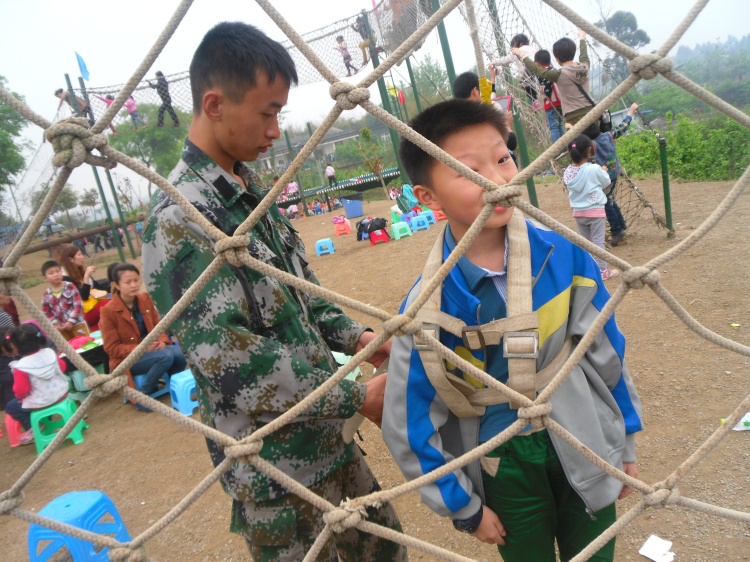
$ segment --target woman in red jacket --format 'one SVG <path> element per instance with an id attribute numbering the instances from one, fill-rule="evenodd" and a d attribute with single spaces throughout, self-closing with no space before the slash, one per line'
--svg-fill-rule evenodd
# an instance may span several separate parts
<path id="1" fill-rule="evenodd" d="M 160 319 L 151 297 L 146 292 L 141 292 L 141 277 L 137 267 L 128 263 L 122 263 L 112 268 L 110 273 L 113 290 L 112 301 L 101 310 L 100 326 L 104 348 L 109 357 L 110 370 L 114 370 L 154 328 Z M 147 395 L 156 391 L 159 379 L 166 372 L 172 374 L 186 370 L 186 360 L 178 345 L 172 343 L 166 335 L 162 333 L 142 357 L 136 361 L 130 369 L 132 375 L 147 375 L 140 390 Z"/>

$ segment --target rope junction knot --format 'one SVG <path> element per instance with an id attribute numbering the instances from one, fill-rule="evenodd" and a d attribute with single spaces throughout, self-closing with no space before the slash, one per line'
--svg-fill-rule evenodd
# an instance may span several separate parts
<path id="1" fill-rule="evenodd" d="M 512 206 L 512 199 L 522 195 L 522 186 L 519 184 L 507 184 L 502 186 L 496 187 L 486 191 L 484 198 L 485 204 L 502 204 L 505 206 Z"/>
<path id="2" fill-rule="evenodd" d="M 629 61 L 628 66 L 630 72 L 642 79 L 649 80 L 653 79 L 659 74 L 663 74 L 671 71 L 673 64 L 671 59 L 666 57 L 661 57 L 654 53 L 640 55 Z"/>
<path id="3" fill-rule="evenodd" d="M 364 505 L 355 506 L 348 499 L 339 507 L 331 510 L 323 514 L 324 522 L 337 534 L 343 533 L 348 529 L 356 527 L 361 521 L 367 518 L 367 514 Z"/>
<path id="4" fill-rule="evenodd" d="M 529 420 L 529 421 L 534 429 L 540 429 L 544 427 L 544 418 L 550 414 L 552 410 L 552 405 L 549 401 L 544 403 L 536 404 L 526 407 L 520 407 L 517 412 L 518 418 Z"/>
<path id="5" fill-rule="evenodd" d="M 656 285 L 660 282 L 660 275 L 658 270 L 649 270 L 648 268 L 641 266 L 635 266 L 623 272 L 622 277 L 624 282 L 634 289 L 641 289 L 647 285 L 651 286 Z"/>
<path id="6" fill-rule="evenodd" d="M 148 562 L 148 558 L 142 547 L 140 547 L 133 549 L 126 547 L 114 547 L 109 549 L 109 557 L 111 561 L 136 562 Z"/>
<path id="7" fill-rule="evenodd" d="M 96 375 L 85 377 L 85 384 L 94 394 L 98 398 L 105 398 L 118 391 L 127 385 L 128 381 L 126 376 L 123 374 L 115 376 L 104 374 L 98 374 Z"/>
<path id="8" fill-rule="evenodd" d="M 394 336 L 402 336 L 410 334 L 414 334 L 421 330 L 421 322 L 405 314 L 400 314 L 395 316 L 383 323 L 384 330 L 385 332 Z"/>
<path id="9" fill-rule="evenodd" d="M 255 441 L 241 442 L 224 448 L 225 454 L 228 458 L 241 461 L 247 464 L 252 464 L 253 459 L 257 458 L 262 448 L 263 444 L 262 440 L 253 440 Z"/>
<path id="10" fill-rule="evenodd" d="M 22 271 L 19 267 L 13 266 L 15 267 L 4 267 L 0 268 L 0 292 L 6 295 L 10 295 L 13 286 L 18 284 L 19 282 Z"/>
<path id="11" fill-rule="evenodd" d="M 668 489 L 670 488 L 661 488 L 652 493 L 644 495 L 644 496 L 642 501 L 649 507 L 662 507 L 670 504 L 674 504 L 678 502 L 681 496 L 679 490 L 676 488 Z"/>
<path id="12" fill-rule="evenodd" d="M 247 254 L 247 247 L 250 241 L 248 236 L 246 235 L 237 235 L 223 238 L 216 242 L 215 247 L 216 253 L 222 255 L 232 266 L 239 267 L 243 265 L 242 257 Z"/>
<path id="13" fill-rule="evenodd" d="M 93 134 L 88 127 L 88 119 L 72 117 L 53 124 L 45 131 L 45 139 L 50 141 L 55 152 L 52 162 L 55 167 L 64 166 L 72 170 L 85 162 L 93 166 L 99 166 L 111 169 L 115 167 L 117 162 L 111 159 L 100 156 L 95 156 L 90 153 L 94 149 L 98 149 L 107 145 L 106 135 L 100 134 Z"/>
<path id="14" fill-rule="evenodd" d="M 331 85 L 329 89 L 330 96 L 336 101 L 338 106 L 345 110 L 350 110 L 356 108 L 358 104 L 367 100 L 371 97 L 368 89 L 359 87 L 345 82 L 339 81 Z"/>
<path id="15" fill-rule="evenodd" d="M 8 514 L 8 513 L 22 504 L 24 499 L 24 493 L 20 492 L 18 495 L 12 496 L 7 492 L 3 492 L 5 493 L 0 494 L 0 515 Z"/>

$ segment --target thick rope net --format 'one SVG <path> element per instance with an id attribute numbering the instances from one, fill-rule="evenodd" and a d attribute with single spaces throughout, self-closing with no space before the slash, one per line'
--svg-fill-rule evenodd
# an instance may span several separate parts
<path id="1" fill-rule="evenodd" d="M 342 83 L 267 0 L 256 0 L 318 72 L 331 84 L 330 93 L 335 103 L 328 116 L 261 203 L 232 236 L 225 236 L 186 200 L 176 188 L 142 164 L 107 146 L 107 138 L 101 134 L 154 61 L 188 10 L 192 0 L 183 0 L 143 61 L 117 95 L 115 101 L 90 129 L 85 119 L 72 118 L 53 125 L 1 88 L 0 100 L 44 129 L 56 152 L 52 162 L 60 170 L 39 212 L 0 270 L 0 291 L 13 297 L 35 318 L 85 375 L 90 394 L 52 442 L 11 487 L 0 494 L 0 512 L 110 548 L 111 560 L 147 561 L 144 545 L 190 507 L 236 461 L 246 462 L 325 513 L 325 527 L 304 559 L 311 562 L 333 534 L 353 527 L 446 560 L 469 560 L 464 556 L 367 521 L 363 507 L 381 505 L 463 467 L 524 430 L 528 424 L 554 432 L 591 463 L 641 494 L 639 501 L 573 559 L 586 560 L 646 510 L 672 505 L 750 524 L 750 512 L 734 510 L 680 495 L 678 484 L 715 448 L 750 407 L 749 393 L 720 427 L 664 479 L 653 485 L 624 474 L 593 453 L 550 418 L 550 396 L 559 388 L 630 290 L 650 288 L 687 327 L 711 343 L 744 356 L 750 356 L 750 348 L 714 332 L 699 323 L 660 282 L 659 269 L 697 244 L 724 216 L 750 183 L 750 171 L 746 171 L 706 220 L 676 246 L 640 265 L 632 264 L 597 247 L 522 199 L 524 181 L 547 166 L 548 160 L 597 118 L 602 111 L 640 81 L 661 75 L 748 128 L 750 118 L 672 69 L 667 55 L 709 0 L 699 0 L 664 45 L 652 54 L 640 55 L 590 24 L 558 0 L 543 1 L 599 41 L 629 59 L 630 76 L 569 131 L 507 185 L 497 185 L 467 168 L 369 100 L 368 86 L 406 56 L 461 0 L 449 0 L 357 85 Z M 439 160 L 486 189 L 486 207 L 434 277 L 423 281 L 424 291 L 404 313 L 396 315 L 333 292 L 276 269 L 250 256 L 245 235 L 261 218 L 341 113 L 359 105 Z M 110 168 L 120 164 L 142 175 L 162 188 L 215 242 L 216 258 L 135 351 L 111 375 L 99 374 L 73 350 L 19 286 L 19 260 L 74 168 L 84 163 Z M 224 263 L 245 265 L 295 288 L 364 313 L 379 322 L 383 332 L 301 402 L 241 441 L 208 427 L 127 386 L 125 372 L 187 306 Z M 444 466 L 412 481 L 334 505 L 313 493 L 259 456 L 263 439 L 298 417 L 393 335 L 417 334 L 443 358 L 519 404 L 519 420 L 493 439 Z M 552 382 L 533 401 L 517 393 L 464 360 L 424 332 L 416 316 L 432 292 L 439 289 L 445 277 L 475 237 L 498 204 L 511 205 L 595 255 L 624 270 L 620 284 Z M 226 458 L 177 504 L 130 542 L 124 543 L 46 518 L 24 507 L 24 489 L 96 402 L 116 392 L 161 414 L 224 447 Z M 477 50 L 479 68 L 483 65 L 481 50 Z M 466 0 L 467 10 L 473 10 L 473 1 Z"/>

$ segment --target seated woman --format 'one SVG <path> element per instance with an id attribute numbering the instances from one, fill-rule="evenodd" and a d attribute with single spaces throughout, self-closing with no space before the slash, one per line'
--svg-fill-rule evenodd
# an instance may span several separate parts
<path id="1" fill-rule="evenodd" d="M 92 277 L 97 268 L 93 265 L 86 267 L 85 258 L 80 249 L 74 246 L 66 246 L 59 251 L 59 259 L 64 271 L 63 280 L 73 283 L 77 287 L 83 303 L 85 320 L 91 330 L 96 332 L 100 319 L 100 310 L 111 301 L 107 298 L 96 298 L 90 292 L 94 289 L 110 293 L 110 285 L 108 280 L 97 280 Z"/>
<path id="2" fill-rule="evenodd" d="M 111 302 L 101 310 L 100 327 L 105 351 L 109 357 L 110 369 L 113 370 L 128 357 L 137 346 L 154 328 L 160 319 L 151 297 L 146 292 L 141 292 L 141 277 L 137 267 L 129 263 L 122 263 L 110 268 L 113 293 Z M 172 343 L 166 335 L 162 333 L 149 349 L 130 369 L 132 375 L 147 375 L 140 390 L 146 394 L 151 394 L 157 390 L 158 381 L 164 373 L 174 374 L 186 370 L 186 360 L 178 345 Z"/>

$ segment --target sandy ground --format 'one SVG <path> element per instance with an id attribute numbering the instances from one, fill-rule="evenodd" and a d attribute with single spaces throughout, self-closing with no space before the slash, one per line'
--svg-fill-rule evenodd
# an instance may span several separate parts
<path id="1" fill-rule="evenodd" d="M 750 360 L 703 341 L 681 323 L 649 289 L 631 292 L 618 311 L 618 323 L 628 339 L 628 361 L 644 405 L 645 430 L 637 436 L 640 474 L 646 482 L 656 482 L 674 471 L 718 426 L 750 389 Z M 85 442 L 77 447 L 68 441 L 26 486 L 24 508 L 37 510 L 58 495 L 73 490 L 97 489 L 105 491 L 115 502 L 133 537 L 145 530 L 188 493 L 212 469 L 202 438 L 158 415 L 139 413 L 116 396 L 97 404 L 89 416 Z M 746 235 L 746 217 L 750 215 L 750 195 L 744 194 L 721 223 L 702 242 L 677 259 L 659 267 L 664 285 L 698 321 L 717 333 L 750 345 L 750 305 L 748 301 L 750 252 Z M 295 221 L 310 252 L 310 260 L 324 286 L 394 313 L 419 272 L 438 230 L 416 232 L 413 237 L 374 246 L 355 240 L 354 234 L 335 238 L 336 254 L 316 257 L 313 250 L 316 239 L 334 236 L 329 215 Z M 617 540 L 617 560 L 643 560 L 636 551 L 652 532 L 673 542 L 677 560 L 730 561 L 750 559 L 750 525 L 673 507 L 641 514 Z M 215 484 L 188 511 L 148 543 L 147 551 L 155 560 L 249 560 L 243 541 L 228 532 L 230 501 Z M 750 432 L 733 432 L 678 486 L 683 496 L 746 512 L 750 503 Z M 668 239 L 645 214 L 629 228 L 627 240 L 615 249 L 617 256 L 638 265 L 676 245 L 712 211 L 731 186 L 727 183 L 673 185 L 672 193 L 676 237 Z M 407 532 L 480 561 L 500 559 L 495 550 L 453 530 L 449 523 L 430 512 L 414 493 L 394 502 Z M 404 480 L 384 447 L 378 429 L 367 422 L 363 429 L 365 452 L 384 488 Z M 0 446 L 0 490 L 7 490 L 36 458 L 34 447 L 10 449 L 5 438 Z M 27 560 L 26 522 L 8 516 L 0 518 L 0 548 L 2 560 Z M 565 196 L 557 183 L 538 186 L 541 209 L 570 227 L 575 226 Z M 657 208 L 661 209 L 661 185 L 648 180 L 638 185 Z M 367 215 L 389 217 L 389 201 L 364 204 Z M 45 256 L 33 255 L 22 260 L 23 268 L 35 271 Z M 620 514 L 639 501 L 638 493 L 620 504 Z M 415 550 L 409 554 L 412 560 L 434 560 L 431 556 Z M 37 303 L 44 286 L 27 290 Z M 612 290 L 620 281 L 612 279 L 607 285 Z M 353 314 L 370 325 L 372 320 Z"/>

